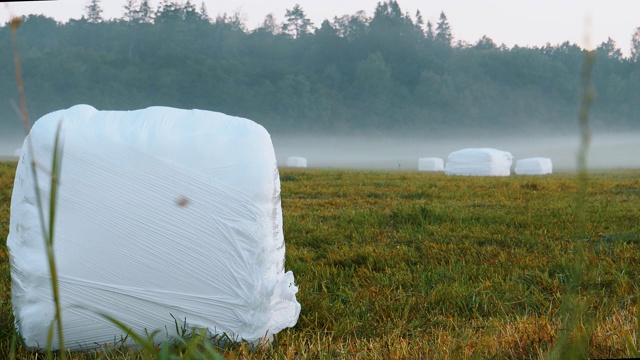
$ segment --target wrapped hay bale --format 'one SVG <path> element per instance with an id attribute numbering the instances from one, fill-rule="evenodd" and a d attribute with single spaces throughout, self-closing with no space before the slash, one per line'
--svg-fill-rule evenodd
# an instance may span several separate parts
<path id="1" fill-rule="evenodd" d="M 431 157 L 427 157 L 425 158 L 419 158 L 418 166 L 418 170 L 421 171 L 443 171 L 444 169 L 444 163 L 443 159 L 439 158 Z"/>
<path id="2" fill-rule="evenodd" d="M 46 115 L 35 123 L 29 135 L 33 144 L 42 201 L 47 205 L 50 191 L 49 172 L 57 126 L 62 120 L 61 141 L 63 150 L 54 239 L 66 349 L 90 349 L 120 338 L 125 334 L 101 315 L 109 315 L 121 321 L 137 333 L 158 330 L 170 337 L 176 335 L 175 318 L 193 328 L 207 328 L 213 334 L 226 334 L 232 338 L 258 342 L 296 324 L 300 311 L 293 274 L 284 270 L 285 247 L 282 226 L 279 176 L 270 136 L 264 128 L 249 120 L 207 111 L 155 107 L 134 111 L 98 111 L 86 104 Z M 10 253 L 14 315 L 18 331 L 29 348 L 44 347 L 54 312 L 48 265 L 36 204 L 30 157 L 25 143 L 16 174 L 11 203 L 10 231 L 7 241 Z M 53 347 L 59 349 L 58 338 L 54 336 Z"/>
<path id="3" fill-rule="evenodd" d="M 303 157 L 293 156 L 287 158 L 287 166 L 290 167 L 295 167 L 306 168 L 307 166 L 307 159 Z"/>
<path id="4" fill-rule="evenodd" d="M 535 175 L 552 174 L 552 163 L 551 159 L 547 158 L 539 157 L 532 157 L 534 158 L 529 158 L 518 160 L 515 167 L 514 172 L 519 175 Z"/>
<path id="5" fill-rule="evenodd" d="M 488 176 L 509 176 L 512 163 L 512 155 L 508 152 L 490 148 L 469 148 L 453 152 L 448 155 L 445 171 L 446 175 Z"/>

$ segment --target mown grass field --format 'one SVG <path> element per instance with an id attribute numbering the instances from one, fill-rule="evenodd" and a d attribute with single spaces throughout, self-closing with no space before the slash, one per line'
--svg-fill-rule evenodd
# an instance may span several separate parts
<path id="1" fill-rule="evenodd" d="M 567 313 L 578 317 L 577 325 L 569 337 L 571 342 L 586 335 L 589 358 L 629 357 L 638 346 L 637 306 L 640 286 L 640 170 L 589 173 L 582 209 L 585 221 L 576 219 L 576 206 L 581 183 L 574 174 L 498 177 L 449 177 L 440 173 L 281 169 L 285 240 L 287 249 L 286 268 L 293 271 L 299 287 L 298 300 L 303 308 L 297 325 L 278 334 L 271 348 L 250 351 L 247 347 L 235 346 L 220 350 L 228 358 L 262 359 L 267 358 L 305 359 L 346 358 L 382 359 L 547 358 L 557 339 L 569 328 L 563 323 Z M 14 332 L 10 300 L 10 271 L 5 240 L 0 247 L 0 354 L 8 353 Z M 0 163 L 0 239 L 8 237 L 9 209 L 15 163 Z M 74 359 L 138 359 L 144 356 L 116 349 L 107 354 L 73 354 Z M 37 359 L 38 354 L 18 348 L 17 359 Z M 574 301 L 567 311 L 560 308 L 569 298 Z M 575 292 L 568 294 L 568 283 L 576 284 Z M 583 266 L 584 270 L 579 277 L 574 270 Z"/>

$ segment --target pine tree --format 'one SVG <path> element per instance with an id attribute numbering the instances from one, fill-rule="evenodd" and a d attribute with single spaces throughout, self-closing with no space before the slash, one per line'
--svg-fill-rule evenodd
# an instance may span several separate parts
<path id="1" fill-rule="evenodd" d="M 150 7 L 149 0 L 142 0 L 142 1 L 138 10 L 139 20 L 142 23 L 152 23 L 153 19 L 151 5 Z"/>
<path id="2" fill-rule="evenodd" d="M 137 0 L 127 0 L 127 1 L 124 7 L 125 11 L 124 18 L 126 22 L 131 23 L 135 23 L 139 21 L 139 11 L 138 9 Z"/>
<path id="3" fill-rule="evenodd" d="M 209 15 L 205 4 L 204 1 L 201 3 L 200 10 L 200 15 L 202 19 L 207 21 L 210 22 L 211 20 L 210 16 Z"/>
<path id="4" fill-rule="evenodd" d="M 187 0 L 185 4 L 184 4 L 182 8 L 183 16 L 186 21 L 192 21 L 201 19 L 200 15 L 197 10 L 196 5 L 192 4 L 190 0 Z"/>
<path id="5" fill-rule="evenodd" d="M 102 16 L 103 9 L 100 6 L 100 0 L 91 0 L 89 4 L 89 5 L 86 6 L 87 16 L 87 21 L 91 23 L 99 23 L 103 21 Z"/>
<path id="6" fill-rule="evenodd" d="M 427 28 L 426 33 L 426 37 L 427 41 L 434 41 L 435 37 L 435 34 L 433 30 L 433 24 L 430 22 L 432 21 L 427 21 L 426 28 Z"/>
<path id="7" fill-rule="evenodd" d="M 442 44 L 450 47 L 452 45 L 453 39 L 450 26 L 444 13 L 445 12 L 441 12 L 437 25 L 435 38 L 438 42 Z"/>
<path id="8" fill-rule="evenodd" d="M 639 27 L 635 29 L 635 31 L 632 36 L 630 52 L 631 58 L 632 61 L 637 62 L 640 60 L 640 27 Z"/>
<path id="9" fill-rule="evenodd" d="M 296 4 L 292 10 L 286 10 L 285 16 L 287 19 L 286 23 L 282 27 L 283 32 L 290 34 L 293 38 L 298 38 L 303 35 L 310 34 L 313 28 L 313 23 L 307 17 L 300 5 Z"/>
<path id="10" fill-rule="evenodd" d="M 415 18 L 416 17 L 415 25 L 418 30 L 422 33 L 424 32 L 424 24 L 425 26 L 424 20 L 419 9 L 416 12 Z"/>

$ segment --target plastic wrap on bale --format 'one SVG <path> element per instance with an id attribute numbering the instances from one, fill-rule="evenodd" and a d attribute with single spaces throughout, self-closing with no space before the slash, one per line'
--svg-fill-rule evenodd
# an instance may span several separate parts
<path id="1" fill-rule="evenodd" d="M 422 158 L 419 158 L 418 165 L 418 170 L 421 171 L 443 171 L 444 169 L 444 162 L 442 158 L 430 157 L 426 157 Z"/>
<path id="2" fill-rule="evenodd" d="M 288 157 L 286 163 L 288 167 L 293 167 L 306 168 L 307 166 L 307 159 L 303 157 L 295 156 L 290 156 L 292 157 Z"/>
<path id="3" fill-rule="evenodd" d="M 551 174 L 553 170 L 552 160 L 548 158 L 538 157 L 531 158 L 521 159 L 516 161 L 516 165 L 514 171 L 517 175 L 538 175 Z"/>
<path id="4" fill-rule="evenodd" d="M 133 111 L 98 111 L 87 104 L 47 114 L 35 123 L 29 135 L 34 148 L 41 198 L 47 204 L 50 188 L 48 169 L 53 152 L 53 140 L 60 120 L 63 152 L 54 238 L 66 349 L 91 349 L 125 335 L 102 315 L 114 317 L 139 333 L 157 330 L 169 337 L 176 335 L 175 319 L 191 328 L 207 328 L 214 334 L 221 334 L 255 343 L 271 337 L 283 329 L 296 325 L 300 310 L 292 272 L 284 270 L 285 249 L 282 222 L 279 175 L 270 136 L 263 127 L 249 120 L 207 111 L 154 107 Z M 11 266 L 13 307 L 17 329 L 29 348 L 45 347 L 50 322 L 55 316 L 44 242 L 38 216 L 30 158 L 25 142 L 17 169 L 11 203 L 10 231 L 8 238 Z M 54 336 L 54 348 L 60 347 Z"/>

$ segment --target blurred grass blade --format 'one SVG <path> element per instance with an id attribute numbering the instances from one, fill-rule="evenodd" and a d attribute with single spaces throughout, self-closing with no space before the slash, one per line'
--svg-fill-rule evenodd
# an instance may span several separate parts
<path id="1" fill-rule="evenodd" d="M 55 209 L 62 153 L 59 141 L 62 120 L 58 125 L 55 138 L 51 172 L 51 179 L 49 211 L 49 225 L 48 230 L 44 220 L 44 210 L 41 197 L 37 175 L 37 165 L 30 135 L 29 137 L 30 127 L 27 109 L 19 55 L 17 48 L 17 30 L 22 22 L 21 18 L 15 17 L 11 19 L 11 27 L 13 54 L 17 86 L 20 99 L 23 126 L 28 140 L 28 149 L 31 160 L 31 165 L 34 182 L 34 188 L 42 232 L 46 245 L 50 271 L 55 308 L 55 320 L 57 324 L 59 342 L 60 356 L 62 360 L 66 359 L 66 353 L 64 349 L 64 337 L 63 333 L 58 281 L 53 248 L 52 249 L 54 235 Z M 52 323 L 51 325 L 47 341 L 47 353 L 51 356 L 51 348 L 53 333 Z"/>
<path id="2" fill-rule="evenodd" d="M 198 345 L 203 342 L 207 333 L 207 329 L 203 329 L 198 333 L 196 330 L 195 334 L 196 336 L 191 338 L 187 344 L 185 353 L 184 354 L 184 358 L 188 359 L 196 355 Z M 202 354 L 197 354 L 200 358 L 202 358 Z"/>
<path id="3" fill-rule="evenodd" d="M 47 359 L 53 359 L 52 346 L 52 344 L 54 336 L 54 325 L 55 318 L 49 325 L 47 337 L 46 350 L 47 355 Z"/>
<path id="4" fill-rule="evenodd" d="M 132 330 L 131 328 L 127 326 L 122 322 L 118 320 L 111 316 L 104 314 L 99 314 L 103 317 L 115 325 L 121 330 L 129 337 L 138 345 L 144 350 L 151 354 L 159 354 L 153 342 L 153 337 L 158 331 L 154 332 L 146 339 Z"/>
<path id="5" fill-rule="evenodd" d="M 16 358 L 17 337 L 17 334 L 14 332 L 12 336 L 10 347 L 10 351 L 8 359 L 13 360 L 17 359 Z"/>
<path id="6" fill-rule="evenodd" d="M 628 355 L 632 356 L 635 358 L 640 358 L 640 344 L 639 340 L 640 336 L 640 304 L 636 306 L 636 328 L 635 335 L 633 338 L 629 332 L 625 338 L 627 346 L 629 353 Z M 635 344 L 634 342 L 635 339 Z"/>
<path id="7" fill-rule="evenodd" d="M 206 351 L 206 353 L 209 359 L 216 360 L 225 360 L 225 358 L 215 350 L 213 346 L 210 342 L 206 341 L 205 340 L 202 344 Z"/>
<path id="8" fill-rule="evenodd" d="M 59 282 L 55 258 L 55 253 L 53 245 L 56 212 L 57 196 L 59 188 L 59 181 L 61 166 L 62 146 L 60 142 L 60 136 L 62 127 L 62 121 L 59 121 L 55 136 L 52 161 L 51 172 L 49 212 L 49 223 L 48 232 L 46 235 L 46 243 L 47 255 L 49 266 L 55 311 L 55 318 L 57 326 L 60 355 L 60 359 L 66 359 L 66 355 L 62 319 L 61 302 L 59 288 Z"/>
<path id="9" fill-rule="evenodd" d="M 634 358 L 640 358 L 640 352 L 636 346 L 633 342 L 631 336 L 627 334 L 625 338 L 627 344 L 627 348 L 629 353 L 628 355 L 632 356 Z"/>
<path id="10" fill-rule="evenodd" d="M 12 42 L 14 62 L 16 77 L 17 84 L 20 101 L 23 125 L 25 130 L 25 134 L 29 133 L 30 126 L 29 121 L 24 90 L 23 82 L 21 74 L 21 70 L 19 54 L 17 48 L 17 31 L 22 21 L 20 17 L 15 17 L 11 19 L 10 25 L 12 37 Z"/>
<path id="11" fill-rule="evenodd" d="M 62 126 L 62 121 L 60 121 L 57 127 L 55 136 L 51 170 L 51 180 L 50 189 L 51 189 L 49 205 L 49 224 L 48 243 L 53 246 L 54 236 L 55 221 L 57 198 L 58 198 L 59 182 L 61 170 L 62 155 L 63 151 L 60 141 L 60 137 Z"/>
<path id="12" fill-rule="evenodd" d="M 573 244 L 573 251 L 575 255 L 567 283 L 567 290 L 562 299 L 562 303 L 559 313 L 563 320 L 564 326 L 549 355 L 549 359 L 581 358 L 588 357 L 589 325 L 586 326 L 586 334 L 577 334 L 579 325 L 583 322 L 583 318 L 586 307 L 580 296 L 580 292 L 587 269 L 587 261 L 585 251 L 585 244 L 581 240 L 586 237 L 587 223 L 587 188 L 588 184 L 587 161 L 587 154 L 591 138 L 588 121 L 590 108 L 594 98 L 591 78 L 596 56 L 595 51 L 586 51 L 585 59 L 582 71 L 582 98 L 578 118 L 581 135 L 580 145 L 577 158 L 578 180 L 578 188 L 576 200 L 574 239 L 578 240 Z"/>

